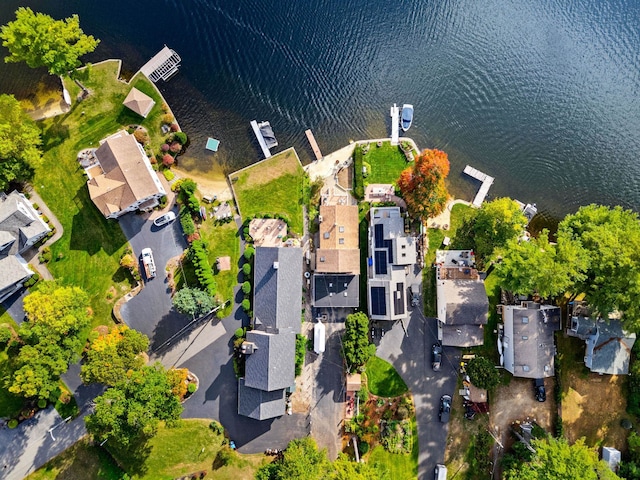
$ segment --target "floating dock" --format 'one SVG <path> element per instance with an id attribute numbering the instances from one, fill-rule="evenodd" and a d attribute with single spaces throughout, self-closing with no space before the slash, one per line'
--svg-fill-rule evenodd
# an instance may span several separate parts
<path id="1" fill-rule="evenodd" d="M 140 70 L 145 76 L 155 83 L 161 79 L 165 81 L 178 72 L 178 68 L 180 67 L 181 57 L 174 51 L 165 45 L 163 49 L 146 63 Z"/>
<path id="2" fill-rule="evenodd" d="M 487 195 L 489 190 L 495 179 L 492 177 L 483 173 L 476 169 L 468 165 L 464 168 L 463 172 L 468 175 L 482 182 L 482 184 L 475 197 L 472 203 L 473 206 L 479 208 Z"/>
<path id="3" fill-rule="evenodd" d="M 399 145 L 399 124 L 400 110 L 398 106 L 395 104 L 391 107 L 390 111 L 392 131 L 391 140 L 391 145 Z"/>
<path id="4" fill-rule="evenodd" d="M 306 129 L 305 133 L 313 151 L 316 157 L 317 162 L 318 161 L 322 160 L 323 156 L 321 153 L 311 129 Z"/>
<path id="5" fill-rule="evenodd" d="M 250 121 L 250 123 L 262 150 L 265 159 L 271 157 L 270 151 L 264 139 L 256 120 Z"/>

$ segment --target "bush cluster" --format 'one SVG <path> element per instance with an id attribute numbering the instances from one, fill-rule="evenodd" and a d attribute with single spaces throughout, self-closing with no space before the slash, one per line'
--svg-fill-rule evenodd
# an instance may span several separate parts
<path id="1" fill-rule="evenodd" d="M 195 273 L 201 288 L 207 292 L 211 297 L 215 296 L 216 290 L 216 285 L 211 266 L 209 262 L 206 249 L 204 243 L 200 240 L 195 240 L 190 247 L 187 254 L 187 258 L 190 260 L 194 267 Z"/>
<path id="2" fill-rule="evenodd" d="M 25 288 L 29 288 L 33 286 L 40 280 L 40 276 L 38 273 L 34 273 L 24 284 Z"/>
<path id="3" fill-rule="evenodd" d="M 358 199 L 364 199 L 364 189 L 363 166 L 363 155 L 361 147 L 356 146 L 354 153 L 354 188 L 353 192 L 355 197 Z"/>
<path id="4" fill-rule="evenodd" d="M 307 340 L 305 336 L 300 334 L 296 334 L 296 342 L 295 365 L 295 376 L 299 376 L 302 372 L 302 368 L 304 363 L 306 352 L 306 348 Z"/>
<path id="5" fill-rule="evenodd" d="M 191 214 L 188 208 L 182 205 L 179 212 L 180 221 L 184 234 L 188 236 L 194 234 L 196 230 Z"/>

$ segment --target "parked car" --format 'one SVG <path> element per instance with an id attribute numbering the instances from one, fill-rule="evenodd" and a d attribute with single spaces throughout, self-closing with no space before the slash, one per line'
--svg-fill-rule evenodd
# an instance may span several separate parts
<path id="1" fill-rule="evenodd" d="M 441 345 L 439 344 L 434 344 L 432 347 L 432 369 L 435 371 L 439 371 L 441 367 L 442 355 L 443 350 Z"/>
<path id="2" fill-rule="evenodd" d="M 439 418 L 441 423 L 448 423 L 450 417 L 451 403 L 452 397 L 449 395 L 443 395 L 440 401 Z"/>
<path id="3" fill-rule="evenodd" d="M 446 480 L 447 478 L 447 467 L 441 464 L 437 464 L 435 468 L 435 473 L 434 480 Z"/>
<path id="4" fill-rule="evenodd" d="M 161 216 L 156 218 L 153 222 L 154 226 L 160 227 L 165 225 L 171 222 L 176 219 L 176 214 L 172 211 L 170 211 L 165 214 Z"/>
<path id="5" fill-rule="evenodd" d="M 534 391 L 536 400 L 540 402 L 545 402 L 546 400 L 546 392 L 543 378 L 539 378 L 541 379 L 535 379 L 534 382 Z"/>
<path id="6" fill-rule="evenodd" d="M 414 284 L 410 286 L 411 298 L 411 305 L 414 307 L 419 305 L 420 301 L 420 285 L 418 284 Z"/>

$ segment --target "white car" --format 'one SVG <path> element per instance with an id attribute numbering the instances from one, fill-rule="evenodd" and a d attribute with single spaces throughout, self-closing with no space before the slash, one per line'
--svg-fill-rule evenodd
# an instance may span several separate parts
<path id="1" fill-rule="evenodd" d="M 153 224 L 158 227 L 163 226 L 171 222 L 176 219 L 176 215 L 173 211 L 169 211 L 169 212 L 157 218 L 153 221 Z"/>

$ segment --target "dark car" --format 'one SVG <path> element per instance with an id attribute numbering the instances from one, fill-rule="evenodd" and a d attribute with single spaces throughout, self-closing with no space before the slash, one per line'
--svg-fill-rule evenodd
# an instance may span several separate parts
<path id="1" fill-rule="evenodd" d="M 545 402 L 546 400 L 546 392 L 544 383 L 544 379 L 535 379 L 534 382 L 534 391 L 536 400 L 540 402 Z"/>
<path id="2" fill-rule="evenodd" d="M 443 350 L 441 345 L 439 344 L 434 344 L 432 347 L 432 369 L 435 371 L 439 371 L 441 367 L 442 355 Z"/>
<path id="3" fill-rule="evenodd" d="M 447 423 L 450 417 L 451 403 L 452 397 L 449 395 L 443 395 L 440 401 L 439 418 L 441 423 Z"/>

